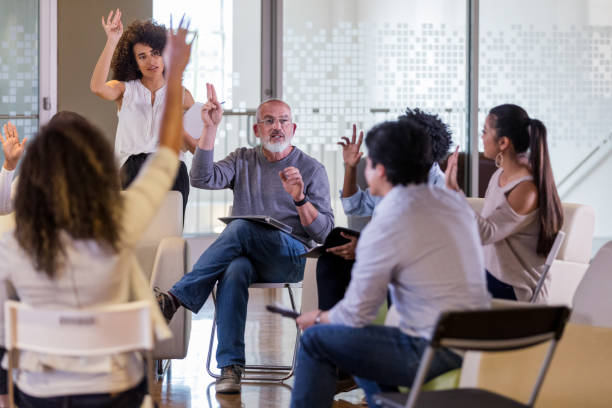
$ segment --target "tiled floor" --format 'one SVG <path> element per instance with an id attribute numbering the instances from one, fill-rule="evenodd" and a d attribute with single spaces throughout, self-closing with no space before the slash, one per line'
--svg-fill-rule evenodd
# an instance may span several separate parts
<path id="1" fill-rule="evenodd" d="M 160 407 L 174 408 L 183 407 L 216 407 L 231 408 L 235 407 L 262 408 L 289 407 L 293 377 L 283 384 L 244 383 L 241 395 L 216 395 L 214 389 L 214 379 L 206 373 L 205 365 L 213 314 L 212 302 L 209 300 L 199 314 L 194 316 L 188 355 L 185 359 L 173 361 L 168 375 L 155 385 L 155 400 L 160 402 Z M 293 321 L 265 311 L 264 305 L 276 301 L 289 305 L 288 295 L 280 290 L 256 289 L 251 291 L 245 339 L 246 345 L 247 364 L 258 364 L 262 362 L 271 362 L 277 364 L 287 364 L 291 362 L 295 337 L 295 326 Z M 337 398 L 347 401 L 336 401 L 334 408 L 354 407 L 361 401 L 362 393 L 358 390 L 348 393 L 340 394 Z M 211 366 L 216 367 L 214 361 Z"/>

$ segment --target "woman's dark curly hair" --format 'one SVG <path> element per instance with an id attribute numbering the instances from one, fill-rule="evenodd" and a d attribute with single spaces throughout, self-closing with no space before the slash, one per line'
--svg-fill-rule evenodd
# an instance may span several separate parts
<path id="1" fill-rule="evenodd" d="M 166 43 L 166 26 L 149 21 L 144 21 L 136 20 L 130 24 L 121 37 L 115 50 L 111 63 L 111 67 L 113 71 L 113 79 L 121 81 L 128 81 L 142 78 L 142 74 L 138 67 L 136 60 L 133 53 L 133 48 L 135 44 L 140 43 L 146 44 L 156 51 L 162 53 Z"/>
<path id="2" fill-rule="evenodd" d="M 120 233 L 120 220 L 122 205 L 117 167 L 111 146 L 101 132 L 82 116 L 72 112 L 59 112 L 40 131 L 28 147 L 21 169 L 15 200 L 16 238 L 19 244 L 33 259 L 36 269 L 53 278 L 64 265 L 66 255 L 62 235 L 66 234 L 73 239 L 91 239 L 112 252 L 117 252 Z"/>
<path id="3" fill-rule="evenodd" d="M 367 134 L 365 141 L 373 168 L 377 164 L 382 164 L 385 168 L 387 180 L 393 185 L 401 185 L 427 183 L 429 171 L 433 163 L 430 145 L 431 139 L 426 133 L 424 127 L 413 118 L 405 118 L 401 120 L 384 122 L 373 127 Z"/>
<path id="4" fill-rule="evenodd" d="M 422 126 L 429 137 L 433 159 L 435 162 L 439 162 L 446 157 L 452 144 L 451 132 L 448 125 L 441 120 L 437 115 L 428 114 L 417 108 L 413 110 L 409 108 L 407 108 L 404 115 L 399 117 L 400 120 L 409 118 L 414 120 Z"/>

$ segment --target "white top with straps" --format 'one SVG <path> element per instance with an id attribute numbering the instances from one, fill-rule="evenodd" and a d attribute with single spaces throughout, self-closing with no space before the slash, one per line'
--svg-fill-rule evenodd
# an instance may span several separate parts
<path id="1" fill-rule="evenodd" d="M 165 104 L 166 84 L 155 92 L 155 101 L 151 104 L 151 91 L 144 86 L 140 80 L 124 81 L 125 87 L 121 107 L 118 111 L 118 123 L 115 141 L 115 152 L 120 168 L 130 156 L 143 153 L 152 153 L 157 150 L 161 121 Z M 178 159 L 184 160 L 182 151 Z"/>
<path id="2" fill-rule="evenodd" d="M 490 273 L 501 281 L 513 287 L 518 300 L 529 301 L 542 273 L 545 257 L 538 255 L 536 251 L 540 228 L 539 208 L 525 215 L 518 214 L 514 211 L 507 200 L 507 195 L 521 182 L 534 179 L 530 175 L 512 181 L 501 187 L 498 181 L 504 169 L 499 168 L 492 176 L 488 185 L 482 211 L 476 218 L 478 223 L 481 238 L 484 248 L 485 266 Z M 542 303 L 548 296 L 548 289 L 550 281 L 549 274 L 536 301 Z"/>

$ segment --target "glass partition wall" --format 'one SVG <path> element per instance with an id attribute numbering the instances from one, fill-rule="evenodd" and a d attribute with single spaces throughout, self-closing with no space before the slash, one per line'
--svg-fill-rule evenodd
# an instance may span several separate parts
<path id="1" fill-rule="evenodd" d="M 39 59 L 38 55 L 39 43 L 39 0 L 4 0 L 0 6 L 0 127 L 9 121 L 16 125 L 20 138 L 26 137 L 31 138 L 37 131 L 39 119 L 38 110 L 39 93 L 38 76 Z M 3 152 L 0 148 L 0 163 L 4 162 Z"/>
<path id="2" fill-rule="evenodd" d="M 341 149 L 337 144 L 341 136 L 351 136 L 353 122 L 366 133 L 375 123 L 395 119 L 409 108 L 418 108 L 437 115 L 451 127 L 455 144 L 459 144 L 463 152 L 466 145 L 466 2 L 451 0 L 420 1 L 392 0 L 379 1 L 363 0 L 312 1 L 284 0 L 283 5 L 283 97 L 293 108 L 294 118 L 298 126 L 296 145 L 324 164 L 329 175 L 333 206 L 337 224 L 346 225 L 346 220 L 339 198 L 339 191 L 342 187 L 344 172 Z"/>
<path id="3" fill-rule="evenodd" d="M 612 2 L 596 0 L 518 0 L 503 3 L 503 13 L 497 0 L 480 0 L 479 89 L 479 121 L 481 128 L 488 109 L 501 103 L 515 103 L 525 108 L 530 115 L 543 121 L 548 130 L 548 139 L 553 170 L 561 200 L 591 205 L 595 210 L 596 217 L 594 250 L 612 237 L 612 212 L 610 206 L 612 195 L 609 178 L 612 173 L 612 25 Z"/>
<path id="4" fill-rule="evenodd" d="M 338 225 L 347 224 L 338 198 L 344 172 L 338 139 L 350 135 L 353 122 L 366 132 L 374 123 L 398 117 L 409 106 L 436 113 L 449 124 L 464 156 L 477 157 L 467 147 L 481 145 L 479 132 L 489 108 L 502 103 L 517 103 L 547 125 L 554 172 L 562 200 L 588 204 L 596 208 L 596 242 L 612 238 L 612 215 L 607 206 L 610 199 L 605 176 L 612 171 L 610 156 L 612 125 L 609 113 L 612 96 L 612 3 L 600 0 L 519 0 L 501 5 L 494 0 L 381 0 L 308 0 L 263 0 L 259 2 L 244 0 L 186 0 L 170 2 L 155 0 L 154 17 L 187 12 L 199 33 L 194 56 L 184 82 L 199 102 L 205 100 L 204 82 L 214 82 L 223 101 L 226 115 L 216 143 L 215 158 L 220 159 L 239 146 L 256 145 L 252 130 L 254 111 L 261 98 L 282 97 L 291 104 L 298 127 L 294 143 L 326 166 L 330 180 L 332 201 Z M 232 200 L 231 191 L 204 191 L 192 188 L 185 225 L 186 233 L 218 232 L 223 226 L 215 219 L 227 212 Z M 484 192 L 491 165 L 482 159 L 470 166 L 479 177 L 480 195 Z M 468 51 L 475 47 L 479 52 L 469 65 Z M 475 19 L 468 25 L 470 10 L 477 10 Z M 470 105 L 476 101 L 477 112 L 470 116 Z M 470 33 L 474 28 L 479 35 L 471 39 Z"/>

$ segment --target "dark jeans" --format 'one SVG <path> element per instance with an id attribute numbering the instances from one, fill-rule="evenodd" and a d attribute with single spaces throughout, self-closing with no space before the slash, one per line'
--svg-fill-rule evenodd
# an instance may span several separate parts
<path id="1" fill-rule="evenodd" d="M 383 326 L 368 326 L 359 328 L 330 324 L 321 324 L 306 329 L 301 338 L 291 404 L 291 408 L 327 408 L 332 406 L 337 378 L 336 367 L 353 375 L 359 385 L 365 392 L 370 407 L 374 407 L 372 397 L 383 389 L 382 384 L 389 386 L 410 386 L 416 374 L 421 357 L 429 342 L 425 339 L 404 334 L 398 328 Z M 462 360 L 460 356 L 444 347 L 436 351 L 425 381 L 446 372 L 460 367 Z"/>
<path id="2" fill-rule="evenodd" d="M 492 296 L 494 298 L 512 300 L 517 300 L 513 287 L 501 281 L 496 278 L 487 270 L 486 272 L 487 288 L 489 292 Z"/>
<path id="3" fill-rule="evenodd" d="M 326 253 L 318 258 L 316 274 L 318 299 L 318 307 L 322 310 L 330 310 L 338 302 L 343 299 L 351 278 L 351 271 L 354 264 L 354 260 L 347 260 L 334 254 Z M 390 307 L 392 303 L 389 293 L 387 297 L 388 306 Z"/>
<path id="4" fill-rule="evenodd" d="M 354 261 L 345 259 L 333 254 L 325 254 L 319 257 L 317 264 L 316 274 L 318 298 L 318 307 L 322 310 L 329 310 L 339 301 L 343 298 L 351 278 L 351 271 Z"/>
<path id="5" fill-rule="evenodd" d="M 15 396 L 16 404 L 21 408 L 140 408 L 144 397 L 147 393 L 147 383 L 145 378 L 140 384 L 133 388 L 123 392 L 111 394 L 107 393 L 99 394 L 90 394 L 44 398 L 39 398 L 27 395 L 16 388 Z"/>
<path id="6" fill-rule="evenodd" d="M 218 346 L 216 355 L 219 369 L 235 364 L 245 366 L 245 347 L 244 338 L 247 310 L 249 284 L 256 282 L 298 282 L 303 279 L 305 259 L 299 256 L 305 252 L 305 247 L 300 241 L 281 231 L 250 221 L 239 219 L 231 222 L 200 257 L 191 272 L 187 274 L 171 288 L 170 292 L 180 301 L 183 306 L 196 313 L 201 309 L 217 283 L 217 297 L 216 312 L 218 328 Z"/>
<path id="7" fill-rule="evenodd" d="M 142 166 L 150 154 L 142 153 L 137 155 L 131 155 L 123 165 L 120 170 L 120 173 L 122 188 L 125 189 L 132 183 L 137 176 Z M 183 221 L 184 223 L 185 211 L 190 189 L 189 177 L 185 163 L 181 161 L 177 175 L 171 190 L 180 192 L 183 199 Z"/>

